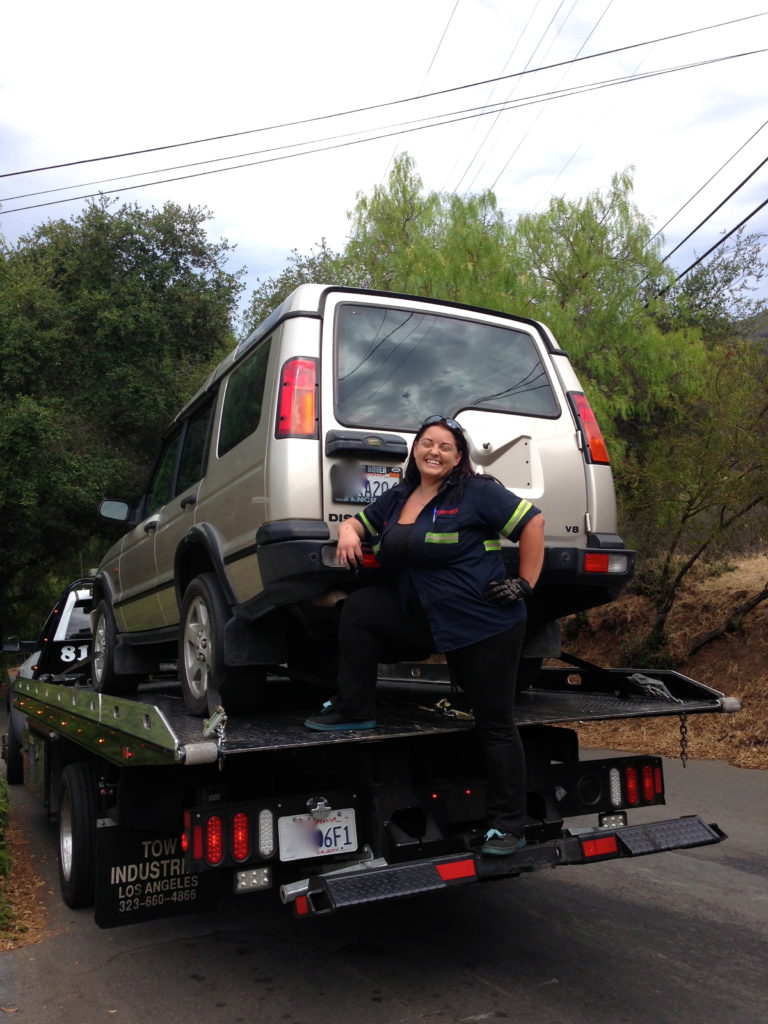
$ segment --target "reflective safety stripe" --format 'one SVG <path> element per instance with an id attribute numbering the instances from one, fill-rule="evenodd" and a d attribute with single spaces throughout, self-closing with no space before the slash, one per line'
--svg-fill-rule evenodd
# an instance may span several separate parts
<path id="1" fill-rule="evenodd" d="M 490 540 L 486 540 L 483 542 L 485 550 L 489 552 L 500 551 L 501 549 L 501 544 L 500 540 L 496 539 L 492 539 Z"/>
<path id="2" fill-rule="evenodd" d="M 358 514 L 363 524 L 371 535 L 372 536 L 378 536 L 378 531 L 374 529 L 370 522 L 363 511 L 358 513 Z"/>
<path id="3" fill-rule="evenodd" d="M 532 503 L 526 500 L 521 500 L 520 504 L 515 512 L 502 529 L 501 532 L 503 536 L 508 537 L 512 534 L 514 530 L 524 516 L 529 512 L 532 507 Z"/>
<path id="4" fill-rule="evenodd" d="M 446 544 L 459 544 L 459 533 L 444 533 L 428 532 L 425 536 L 425 543 Z"/>

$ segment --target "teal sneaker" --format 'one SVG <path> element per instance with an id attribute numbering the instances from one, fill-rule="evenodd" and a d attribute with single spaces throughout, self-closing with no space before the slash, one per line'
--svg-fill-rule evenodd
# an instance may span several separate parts
<path id="1" fill-rule="evenodd" d="M 360 730 L 375 729 L 377 724 L 375 719 L 362 720 L 356 721 L 348 719 L 335 709 L 330 701 L 324 704 L 320 713 L 307 718 L 304 723 L 305 727 L 317 731 L 339 732 Z"/>
<path id="2" fill-rule="evenodd" d="M 504 833 L 494 828 L 486 832 L 481 849 L 481 853 L 485 855 L 509 855 L 517 852 L 526 846 L 526 840 L 524 836 L 520 836 L 510 833 Z"/>

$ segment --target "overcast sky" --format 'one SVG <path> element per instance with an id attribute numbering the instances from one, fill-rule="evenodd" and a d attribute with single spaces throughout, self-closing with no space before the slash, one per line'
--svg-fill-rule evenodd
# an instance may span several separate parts
<path id="1" fill-rule="evenodd" d="M 768 48 L 768 15 L 694 32 L 768 11 L 767 0 L 475 0 L 249 0 L 136 0 L 123 6 L 98 0 L 8 0 L 4 9 L 0 67 L 0 234 L 10 243 L 42 221 L 77 214 L 85 199 L 13 212 L 20 207 L 117 188 L 120 199 L 158 208 L 167 200 L 211 209 L 210 234 L 238 245 L 232 268 L 247 265 L 250 283 L 280 271 L 291 249 L 306 252 L 324 236 L 334 249 L 343 246 L 355 197 L 384 181 L 395 151 L 409 151 L 428 189 L 473 193 L 492 186 L 506 215 L 543 210 L 552 194 L 575 199 L 608 186 L 613 173 L 635 166 L 635 202 L 657 229 L 665 225 L 666 253 L 765 160 L 768 140 L 768 54 L 739 55 Z M 768 163 L 671 260 L 679 271 L 756 208 L 768 194 Z M 8 173 L 236 133 L 237 137 L 15 176 Z M 768 231 L 768 206 L 750 221 L 749 230 Z M 234 165 L 251 166 L 151 185 L 146 184 Z M 546 70 L 537 69 L 624 47 L 628 49 Z M 377 136 L 387 137 L 298 156 L 294 154 Z M 454 123 L 413 132 L 416 124 L 452 118 Z M 194 168 L 185 164 L 234 157 Z M 367 106 L 361 113 L 327 117 Z M 460 88 L 504 76 L 503 81 Z M 563 89 L 572 94 L 541 99 Z M 489 104 L 509 104 L 501 114 Z"/>

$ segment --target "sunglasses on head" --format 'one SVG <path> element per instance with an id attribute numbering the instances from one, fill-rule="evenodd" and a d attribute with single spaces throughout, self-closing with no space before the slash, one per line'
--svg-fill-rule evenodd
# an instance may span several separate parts
<path id="1" fill-rule="evenodd" d="M 437 424 L 444 424 L 451 430 L 459 433 L 463 433 L 462 428 L 458 422 L 451 418 L 438 415 L 433 415 L 426 418 L 422 424 L 422 428 Z"/>

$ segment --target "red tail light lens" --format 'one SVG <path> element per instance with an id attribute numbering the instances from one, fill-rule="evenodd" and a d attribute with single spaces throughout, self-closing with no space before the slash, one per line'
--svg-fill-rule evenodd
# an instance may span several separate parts
<path id="1" fill-rule="evenodd" d="M 636 768 L 632 766 L 628 766 L 625 771 L 625 783 L 627 803 L 631 806 L 635 806 L 639 804 L 640 800 L 640 795 L 638 773 Z"/>
<path id="2" fill-rule="evenodd" d="M 585 395 L 578 392 L 570 392 L 568 396 L 577 418 L 578 424 L 584 436 L 587 446 L 586 454 L 589 462 L 608 465 L 610 462 L 606 446 L 600 429 L 592 409 Z"/>
<path id="3" fill-rule="evenodd" d="M 232 823 L 232 854 L 235 860 L 239 861 L 243 861 L 247 859 L 250 853 L 250 837 L 249 820 L 247 814 L 243 812 L 238 812 L 233 816 Z"/>
<path id="4" fill-rule="evenodd" d="M 643 766 L 642 771 L 642 784 L 643 800 L 647 803 L 653 803 L 656 797 L 655 776 L 654 766 L 648 764 Z"/>
<path id="5" fill-rule="evenodd" d="M 206 823 L 205 834 L 205 859 L 209 864 L 214 865 L 221 863 L 223 859 L 223 826 L 222 819 L 218 816 L 214 815 L 209 817 Z"/>
<path id="6" fill-rule="evenodd" d="M 317 365 L 315 359 L 305 358 L 293 358 L 284 364 L 281 375 L 278 417 L 276 428 L 276 437 L 280 438 L 295 437 L 318 438 L 317 391 Z"/>

